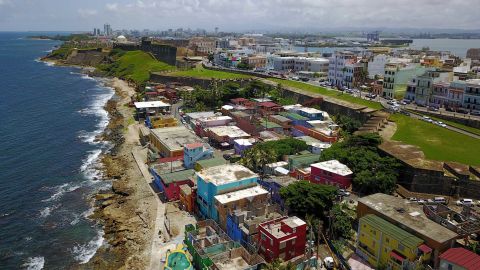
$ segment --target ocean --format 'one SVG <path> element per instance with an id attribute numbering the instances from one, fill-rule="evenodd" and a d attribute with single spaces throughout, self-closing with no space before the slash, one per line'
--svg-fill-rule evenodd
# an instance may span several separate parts
<path id="1" fill-rule="evenodd" d="M 466 58 L 466 53 L 469 48 L 480 48 L 480 39 L 413 39 L 413 43 L 409 44 L 409 48 L 420 49 L 424 47 L 428 47 L 432 50 L 449 51 L 453 54 L 462 58 Z M 332 53 L 336 51 L 349 50 L 355 50 L 357 49 L 362 50 L 361 48 L 349 47 L 312 47 L 308 48 L 308 52 Z M 294 47 L 294 51 L 302 52 L 304 51 L 304 47 Z"/>
<path id="2" fill-rule="evenodd" d="M 99 164 L 99 155 L 110 148 L 108 143 L 94 140 L 95 136 L 102 133 L 108 123 L 108 115 L 102 106 L 115 94 L 113 90 L 105 86 L 105 81 L 84 75 L 79 68 L 54 66 L 38 61 L 39 58 L 61 42 L 46 40 L 30 40 L 26 38 L 30 33 L 0 32 L 0 196 L 0 269 L 68 269 L 75 265 L 87 262 L 103 242 L 102 229 L 97 222 L 87 217 L 93 212 L 92 197 L 98 190 L 110 188 L 111 182 L 102 180 Z"/>

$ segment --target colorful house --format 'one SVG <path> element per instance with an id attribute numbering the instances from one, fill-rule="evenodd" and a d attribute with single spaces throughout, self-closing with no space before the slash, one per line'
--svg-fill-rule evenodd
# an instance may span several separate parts
<path id="1" fill-rule="evenodd" d="M 323 120 L 324 118 L 324 112 L 314 108 L 304 107 L 297 109 L 297 113 L 302 116 L 306 117 L 310 120 Z"/>
<path id="2" fill-rule="evenodd" d="M 312 183 L 332 185 L 341 188 L 345 189 L 350 187 L 352 179 L 353 173 L 347 166 L 343 164 L 336 160 L 327 161 L 311 164 L 311 181 Z"/>
<path id="3" fill-rule="evenodd" d="M 287 158 L 288 164 L 288 168 L 291 172 L 292 171 L 297 168 L 303 168 L 308 167 L 312 164 L 318 162 L 320 158 L 320 154 L 314 154 L 307 151 L 304 151 L 297 155 L 289 155 Z"/>
<path id="4" fill-rule="evenodd" d="M 371 265 L 375 266 L 387 264 L 391 270 L 415 269 L 415 266 L 424 261 L 428 261 L 431 255 L 432 249 L 426 245 L 422 239 L 415 236 L 385 220 L 375 215 L 366 215 L 359 219 L 357 243 L 357 247 L 356 252 L 359 256 L 368 261 Z"/>
<path id="5" fill-rule="evenodd" d="M 280 195 L 280 189 L 289 185 L 297 181 L 299 181 L 298 180 L 290 176 L 271 176 L 271 177 L 257 180 L 259 181 L 257 182 L 267 190 L 269 191 L 271 200 L 274 203 L 279 205 L 282 210 L 285 209 L 285 203 L 283 199 Z"/>
<path id="6" fill-rule="evenodd" d="M 305 222 L 296 216 L 290 217 L 283 217 L 265 222 L 260 224 L 258 230 L 259 230 L 258 237 L 259 248 L 258 253 L 265 258 L 268 263 L 276 259 L 282 259 L 283 261 L 287 261 L 295 257 L 303 255 L 305 253 L 306 245 L 306 229 L 307 227 Z"/>
<path id="7" fill-rule="evenodd" d="M 236 155 L 240 155 L 243 156 L 244 151 L 252 147 L 255 142 L 255 139 L 251 138 L 247 139 L 240 139 L 234 140 L 234 150 Z"/>
<path id="8" fill-rule="evenodd" d="M 204 169 L 196 173 L 197 183 L 197 202 L 199 209 L 199 213 L 203 216 L 214 220 L 218 222 L 219 219 L 217 210 L 215 206 L 215 196 L 217 195 L 252 187 L 257 185 L 258 175 L 242 165 L 232 164 L 227 164 Z"/>
<path id="9" fill-rule="evenodd" d="M 268 191 L 259 186 L 252 187 L 218 195 L 214 196 L 219 219 L 218 218 L 218 223 L 224 231 L 226 227 L 227 216 L 230 211 L 237 209 L 251 209 L 258 208 L 267 204 L 268 202 Z"/>
<path id="10" fill-rule="evenodd" d="M 160 128 L 177 126 L 178 124 L 177 120 L 173 117 L 174 116 L 168 115 L 162 116 L 147 116 L 145 121 L 145 125 L 151 129 L 155 129 Z"/>
<path id="11" fill-rule="evenodd" d="M 190 186 L 194 186 L 194 181 L 192 180 L 194 175 L 194 170 L 187 170 L 179 171 L 168 173 L 160 173 L 156 170 L 155 165 L 149 169 L 151 173 L 154 177 L 154 183 L 157 188 L 164 193 L 165 196 L 168 201 L 172 201 L 179 200 L 180 196 L 180 186 L 186 184 Z"/>
<path id="12" fill-rule="evenodd" d="M 197 172 L 207 168 L 228 164 L 229 162 L 222 157 L 213 157 L 215 158 L 200 160 L 196 162 L 194 168 Z"/>
<path id="13" fill-rule="evenodd" d="M 306 127 L 310 127 L 310 125 L 306 122 L 310 120 L 308 117 L 303 116 L 296 113 L 290 112 L 281 112 L 280 115 L 285 117 L 291 120 L 291 126 L 297 126 L 297 125 Z"/>
<path id="14" fill-rule="evenodd" d="M 186 211 L 190 213 L 195 213 L 196 211 L 196 206 L 195 202 L 196 196 L 196 187 L 192 187 L 187 184 L 185 184 L 180 186 L 180 192 L 179 199 L 185 210 Z"/>
<path id="15" fill-rule="evenodd" d="M 447 251 L 440 255 L 440 266 L 439 270 L 476 270 L 480 268 L 480 256 L 473 252 L 464 248 L 451 248 L 447 250 Z"/>
<path id="16" fill-rule="evenodd" d="M 186 144 L 184 147 L 184 166 L 188 169 L 192 169 L 197 161 L 202 160 L 209 159 L 213 157 L 213 149 L 209 146 L 203 143 L 193 143 L 191 144 Z"/>

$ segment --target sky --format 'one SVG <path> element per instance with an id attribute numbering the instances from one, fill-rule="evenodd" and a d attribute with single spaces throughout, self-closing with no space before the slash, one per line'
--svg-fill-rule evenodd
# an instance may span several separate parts
<path id="1" fill-rule="evenodd" d="M 211 32 L 216 26 L 222 31 L 243 31 L 266 30 L 279 31 L 297 29 L 312 29 L 316 30 L 353 27 L 358 28 L 421 28 L 480 29 L 480 0 L 174 0 L 49 0 L 0 0 L 0 31 L 91 31 L 94 27 L 103 28 L 103 23 L 110 23 L 113 29 L 137 29 L 164 30 L 170 28 L 203 28 Z"/>

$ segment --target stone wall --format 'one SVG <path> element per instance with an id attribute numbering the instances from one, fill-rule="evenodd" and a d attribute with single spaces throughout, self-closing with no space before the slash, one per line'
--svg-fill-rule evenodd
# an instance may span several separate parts
<path id="1" fill-rule="evenodd" d="M 412 110 L 416 113 L 429 116 L 438 118 L 449 121 L 455 122 L 471 127 L 480 129 L 480 120 L 475 119 L 469 118 L 468 117 L 468 115 L 466 115 L 459 113 L 460 117 L 456 117 L 448 115 L 434 113 L 427 111 L 418 111 Z M 465 115 L 467 118 L 463 118 Z"/>
<path id="2" fill-rule="evenodd" d="M 129 51 L 140 50 L 145 52 L 150 53 L 159 61 L 164 62 L 175 67 L 176 63 L 176 54 L 177 48 L 173 46 L 162 44 L 155 44 L 148 40 L 142 40 L 141 44 L 131 43 L 115 43 L 113 48 L 123 49 L 121 50 Z"/>
<path id="3" fill-rule="evenodd" d="M 216 82 L 219 87 L 227 83 L 233 82 L 237 83 L 242 87 L 248 84 L 252 79 L 241 79 L 229 80 L 225 79 L 219 80 L 214 80 L 210 78 L 183 77 L 171 75 L 167 72 L 163 73 L 156 72 L 158 73 L 151 73 L 150 77 L 150 81 L 163 84 L 175 82 L 188 86 L 199 86 L 203 88 L 207 88 L 211 87 L 214 81 Z"/>

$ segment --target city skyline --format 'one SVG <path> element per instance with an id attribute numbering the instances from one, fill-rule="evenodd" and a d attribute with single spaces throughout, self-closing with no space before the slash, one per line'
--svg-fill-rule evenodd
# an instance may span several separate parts
<path id="1" fill-rule="evenodd" d="M 212 32 L 216 26 L 221 31 L 252 31 L 256 30 L 285 31 L 294 30 L 317 31 L 337 29 L 377 28 L 400 29 L 453 29 L 478 30 L 480 19 L 471 7 L 480 4 L 480 0 L 468 1 L 453 1 L 447 2 L 432 0 L 418 2 L 410 1 L 370 1 L 364 0 L 358 1 L 344 0 L 333 3 L 328 1 L 296 1 L 286 0 L 253 2 L 255 1 L 224 1 L 220 0 L 202 1 L 198 0 L 174 1 L 141 0 L 99 1 L 88 0 L 79 2 L 48 0 L 39 2 L 28 0 L 0 0 L 0 30 L 27 31 L 85 31 L 109 22 L 114 29 L 146 29 L 161 30 L 171 28 L 204 28 Z M 455 18 L 455 20 L 446 20 L 446 18 Z"/>

